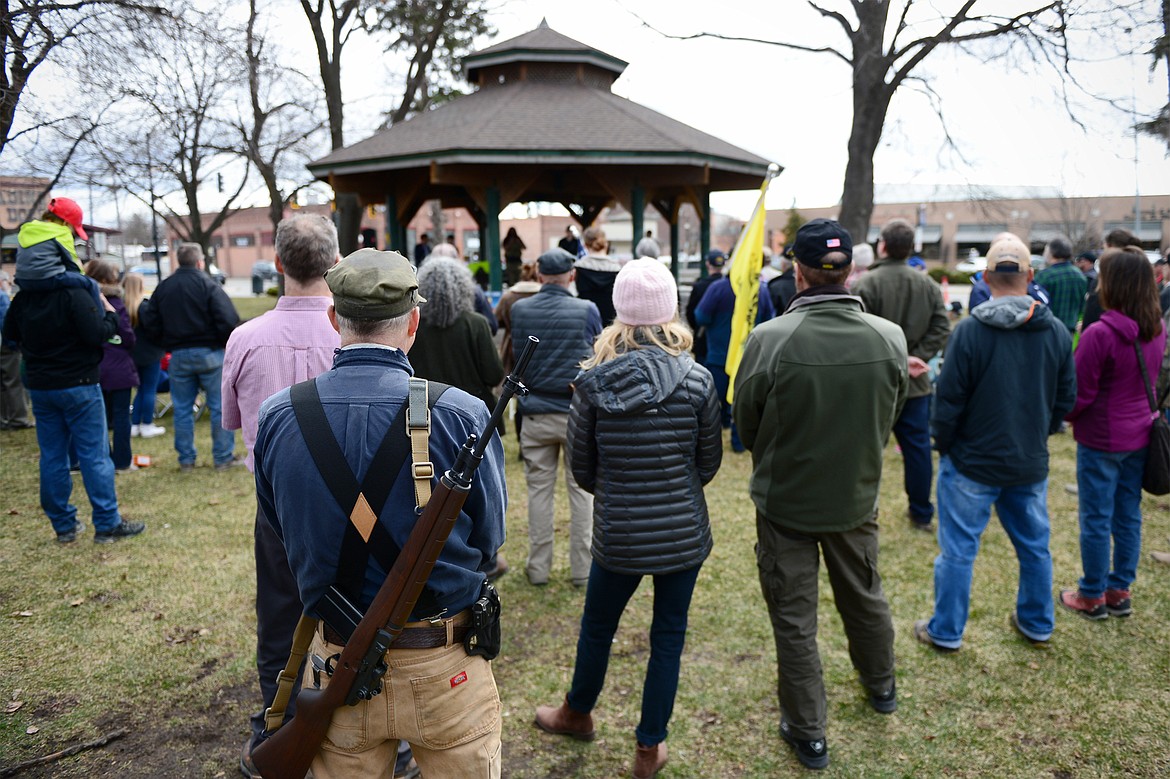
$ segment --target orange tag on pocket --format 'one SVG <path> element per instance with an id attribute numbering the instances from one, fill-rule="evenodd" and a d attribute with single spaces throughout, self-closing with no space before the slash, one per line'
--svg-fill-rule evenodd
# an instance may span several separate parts
<path id="1" fill-rule="evenodd" d="M 453 688 L 467 681 L 468 677 L 466 671 L 462 671 L 450 679 L 450 686 Z"/>

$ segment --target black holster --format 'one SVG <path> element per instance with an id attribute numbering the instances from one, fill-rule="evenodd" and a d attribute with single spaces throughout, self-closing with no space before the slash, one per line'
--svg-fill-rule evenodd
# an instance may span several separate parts
<path id="1" fill-rule="evenodd" d="M 500 625 L 501 603 L 497 590 L 490 583 L 485 581 L 480 597 L 471 607 L 471 621 L 468 632 L 464 640 L 464 646 L 469 655 L 479 655 L 490 661 L 498 655 L 501 649 L 501 630 Z"/>

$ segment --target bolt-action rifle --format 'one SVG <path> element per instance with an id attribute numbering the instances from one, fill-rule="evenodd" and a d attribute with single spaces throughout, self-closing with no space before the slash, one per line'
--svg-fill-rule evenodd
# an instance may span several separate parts
<path id="1" fill-rule="evenodd" d="M 440 479 L 408 539 L 371 604 L 349 638 L 325 689 L 304 688 L 298 693 L 296 716 L 252 751 L 252 761 L 265 779 L 304 779 L 324 739 L 336 709 L 370 699 L 382 691 L 382 678 L 387 671 L 384 655 L 402 631 L 456 521 L 472 485 L 472 478 L 512 396 L 527 393 L 521 379 L 539 340 L 531 335 L 511 374 L 505 379 L 503 391 L 481 436 L 471 434 L 462 447 L 453 466 Z"/>

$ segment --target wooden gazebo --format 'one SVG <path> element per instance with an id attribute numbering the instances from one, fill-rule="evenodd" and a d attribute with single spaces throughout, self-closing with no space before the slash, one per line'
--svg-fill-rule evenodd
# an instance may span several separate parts
<path id="1" fill-rule="evenodd" d="M 642 234 L 644 205 L 652 204 L 670 223 L 670 241 L 677 273 L 678 209 L 685 202 L 691 202 L 700 216 L 702 251 L 710 245 L 710 192 L 755 189 L 762 183 L 770 161 L 616 95 L 610 89 L 628 63 L 552 30 L 543 20 L 537 29 L 468 56 L 464 62 L 466 77 L 476 90 L 310 163 L 309 171 L 339 192 L 356 194 L 364 205 L 385 202 L 388 245 L 405 253 L 405 224 L 427 200 L 439 199 L 445 207 L 465 206 L 479 225 L 482 249 L 490 263 L 492 289 L 500 289 L 500 242 L 498 214 L 510 202 L 547 201 L 563 204 L 583 227 L 591 224 L 604 207 L 618 202 L 632 214 L 634 238 Z"/>

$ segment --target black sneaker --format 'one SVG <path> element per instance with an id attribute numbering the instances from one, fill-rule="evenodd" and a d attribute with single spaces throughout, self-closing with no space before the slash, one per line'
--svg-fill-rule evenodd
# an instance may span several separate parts
<path id="1" fill-rule="evenodd" d="M 816 770 L 826 769 L 829 763 L 827 744 L 824 738 L 811 740 L 796 739 L 792 734 L 789 723 L 783 716 L 780 722 L 780 734 L 793 749 L 797 758 L 805 767 Z"/>
<path id="2" fill-rule="evenodd" d="M 83 529 L 83 525 L 79 521 L 75 521 L 73 528 L 69 531 L 57 534 L 57 543 L 64 545 L 76 542 L 78 533 Z"/>
<path id="3" fill-rule="evenodd" d="M 94 538 L 94 542 L 98 544 L 105 544 L 112 543 L 122 538 L 138 535 L 143 532 L 145 528 L 145 524 L 141 522 L 128 522 L 123 520 L 121 524 L 106 532 L 96 532 Z"/>
<path id="4" fill-rule="evenodd" d="M 890 688 L 882 694 L 878 694 L 870 692 L 868 697 L 871 707 L 877 712 L 883 714 L 890 714 L 895 712 L 897 708 L 896 691 L 896 683 L 891 683 Z"/>

